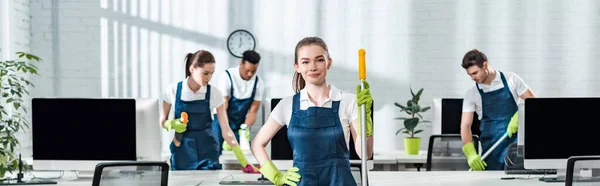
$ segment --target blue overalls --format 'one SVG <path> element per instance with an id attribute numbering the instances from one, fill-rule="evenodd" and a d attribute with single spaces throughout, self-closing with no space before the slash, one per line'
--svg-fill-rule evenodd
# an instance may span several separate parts
<path id="1" fill-rule="evenodd" d="M 509 88 L 506 80 L 504 74 L 500 72 L 502 82 L 504 87 L 500 89 L 485 93 L 482 91 L 476 83 L 477 88 L 482 98 L 482 119 L 480 123 L 481 137 L 482 149 L 484 153 L 506 133 L 508 125 L 512 117 L 518 109 L 518 107 Z M 517 135 L 513 135 L 513 138 L 508 138 L 501 142 L 488 157 L 484 161 L 487 163 L 486 170 L 504 170 L 505 163 L 504 159 L 506 155 L 508 147 L 511 144 L 517 142 Z"/>
<path id="2" fill-rule="evenodd" d="M 186 130 L 183 134 L 180 146 L 178 148 L 172 141 L 170 148 L 172 154 L 171 161 L 172 170 L 214 170 L 221 169 L 219 162 L 219 158 L 218 151 L 220 147 L 214 134 L 211 129 L 212 117 L 211 119 L 210 98 L 211 86 L 208 84 L 206 95 L 204 100 L 185 101 L 181 100 L 181 96 L 182 82 L 179 82 L 177 86 L 175 105 L 175 118 L 180 118 L 181 112 L 187 112 L 189 121 Z"/>
<path id="3" fill-rule="evenodd" d="M 254 100 L 255 93 L 258 80 L 258 76 L 256 76 L 255 82 L 253 87 L 252 94 L 249 98 L 241 99 L 234 97 L 233 81 L 231 75 L 227 69 L 226 72 L 230 80 L 231 84 L 230 93 L 230 97 L 228 103 L 227 113 L 229 122 L 229 126 L 230 126 L 238 142 L 240 141 L 238 130 L 239 130 L 241 125 L 245 122 L 246 116 Z M 218 117 L 215 115 L 213 123 L 213 130 L 215 134 L 220 146 L 224 141 L 224 140 L 221 134 L 221 129 L 219 125 Z M 221 153 L 222 149 L 219 150 L 219 156 Z"/>
<path id="4" fill-rule="evenodd" d="M 299 174 L 302 176 L 297 186 L 313 186 L 326 185 L 330 186 L 337 185 L 357 185 L 351 173 L 349 158 L 349 152 L 340 120 L 339 115 L 339 109 L 340 101 L 332 101 L 332 108 L 318 107 L 310 107 L 306 110 L 300 110 L 300 92 L 293 97 L 293 112 L 287 131 L 289 141 L 291 145 L 293 153 L 293 162 L 294 166 L 299 168 Z"/>

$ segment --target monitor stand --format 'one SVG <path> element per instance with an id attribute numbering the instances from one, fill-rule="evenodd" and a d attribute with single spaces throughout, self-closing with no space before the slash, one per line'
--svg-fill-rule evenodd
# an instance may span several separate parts
<path id="1" fill-rule="evenodd" d="M 274 185 L 272 182 L 267 179 L 262 175 L 260 175 L 262 176 L 255 181 L 220 181 L 219 184 L 222 185 Z"/>
<path id="2" fill-rule="evenodd" d="M 80 181 L 92 181 L 93 179 L 94 171 L 74 171 L 76 175 L 76 179 L 73 180 Z"/>
<path id="3" fill-rule="evenodd" d="M 557 172 L 556 177 L 543 177 L 539 178 L 539 181 L 548 182 L 565 182 L 566 173 L 566 169 L 557 169 Z"/>
<path id="4" fill-rule="evenodd" d="M 573 178 L 573 182 L 600 182 L 600 177 L 599 179 L 600 173 L 600 169 L 591 169 L 591 175 L 589 176 L 584 177 L 582 176 L 578 176 Z M 539 178 L 540 181 L 549 182 L 565 182 L 566 180 L 566 169 L 557 169 L 557 177 L 545 177 Z"/>

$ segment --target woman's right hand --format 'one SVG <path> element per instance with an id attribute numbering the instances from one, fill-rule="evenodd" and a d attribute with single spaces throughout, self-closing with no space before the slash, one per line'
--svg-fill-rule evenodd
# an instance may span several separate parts
<path id="1" fill-rule="evenodd" d="M 299 172 L 299 168 L 295 167 L 288 169 L 285 173 L 281 173 L 279 169 L 274 165 L 272 161 L 269 160 L 264 164 L 263 165 L 259 170 L 264 176 L 277 186 L 289 185 L 290 186 L 296 186 L 299 181 L 300 181 L 301 177 L 301 175 L 297 172 Z"/>

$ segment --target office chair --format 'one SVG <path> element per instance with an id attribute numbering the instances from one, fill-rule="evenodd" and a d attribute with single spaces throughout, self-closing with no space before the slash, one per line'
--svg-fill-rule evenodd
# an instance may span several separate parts
<path id="1" fill-rule="evenodd" d="M 94 172 L 92 186 L 106 186 L 127 185 L 131 186 L 135 185 L 144 186 L 168 186 L 168 177 L 169 167 L 166 162 L 156 161 L 144 161 L 142 162 L 138 161 L 136 162 L 105 162 L 97 164 Z"/>
<path id="2" fill-rule="evenodd" d="M 572 156 L 567 160 L 567 164 L 565 180 L 565 186 L 590 185 L 600 185 L 600 156 Z M 588 168 L 587 171 L 591 171 L 591 175 L 583 176 L 581 170 Z"/>
<path id="3" fill-rule="evenodd" d="M 462 144 L 461 134 L 442 134 L 440 135 L 432 135 L 429 140 L 428 150 L 427 155 L 426 171 L 450 171 L 469 170 L 468 160 L 462 151 L 463 142 Z M 479 150 L 480 146 L 480 141 L 478 135 L 472 135 L 473 143 L 477 152 L 480 154 Z"/>

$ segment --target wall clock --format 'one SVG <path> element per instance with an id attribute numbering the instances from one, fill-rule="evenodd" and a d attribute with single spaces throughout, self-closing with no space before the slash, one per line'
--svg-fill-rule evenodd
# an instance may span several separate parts
<path id="1" fill-rule="evenodd" d="M 249 31 L 243 29 L 240 29 L 233 31 L 229 36 L 227 40 L 227 46 L 229 51 L 234 57 L 242 58 L 243 51 L 244 52 L 248 50 L 254 50 L 256 46 L 255 38 L 254 37 Z"/>

